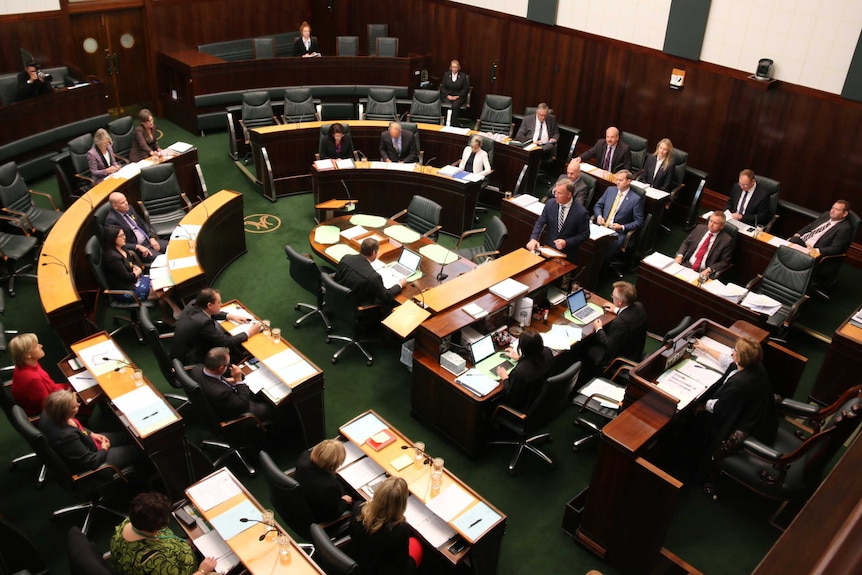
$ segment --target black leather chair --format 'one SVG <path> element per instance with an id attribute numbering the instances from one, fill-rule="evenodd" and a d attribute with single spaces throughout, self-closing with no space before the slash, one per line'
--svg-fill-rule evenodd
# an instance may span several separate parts
<path id="1" fill-rule="evenodd" d="M 265 481 L 269 489 L 270 501 L 274 510 L 297 537 L 306 541 L 310 541 L 310 527 L 314 520 L 312 513 L 304 497 L 301 486 L 292 476 L 278 468 L 278 467 L 266 451 L 261 451 L 259 455 L 259 464 Z M 312 549 L 306 551 L 313 551 L 313 546 L 308 545 Z"/>
<path id="2" fill-rule="evenodd" d="M 31 424 L 23 409 L 16 405 L 12 409 L 12 425 L 26 440 L 42 463 L 47 467 L 49 479 L 57 483 L 65 490 L 75 496 L 85 498 L 84 502 L 60 509 L 53 512 L 54 517 L 77 511 L 86 511 L 86 516 L 80 531 L 87 533 L 97 510 L 103 510 L 122 518 L 126 517 L 124 513 L 110 508 L 104 504 L 113 487 L 126 484 L 127 478 L 134 470 L 132 466 L 120 469 L 108 464 L 104 464 L 94 470 L 81 473 L 72 473 L 63 461 L 48 443 L 43 434 Z"/>
<path id="3" fill-rule="evenodd" d="M 277 53 L 275 39 L 271 37 L 258 37 L 252 39 L 253 54 L 255 59 L 268 59 L 275 58 Z"/>
<path id="4" fill-rule="evenodd" d="M 475 129 L 479 131 L 503 134 L 511 137 L 514 126 L 512 119 L 513 118 L 512 97 L 494 94 L 487 94 L 485 99 L 480 117 L 476 124 Z"/>
<path id="5" fill-rule="evenodd" d="M 23 455 L 13 458 L 9 465 L 10 470 L 15 470 L 20 463 L 32 460 L 39 464 L 40 469 L 36 484 L 37 488 L 41 488 L 46 480 L 47 468 L 38 459 L 36 453 L 32 451 Z M 6 381 L 4 377 L 0 391 L 0 404 L 8 420 L 12 423 L 12 407 L 17 405 L 11 393 L 11 380 Z M 3 372 L 8 371 L 11 377 L 12 367 L 7 368 L 3 368 Z M 30 420 L 35 423 L 39 417 L 35 417 Z"/>
<path id="6" fill-rule="evenodd" d="M 173 332 L 160 332 L 157 325 L 150 317 L 150 308 L 142 305 L 139 311 L 139 320 L 144 339 L 153 355 L 156 359 L 162 376 L 171 387 L 181 389 L 181 385 L 177 382 L 168 349 L 163 342 L 173 337 Z M 170 393 L 163 393 L 165 398 L 171 400 L 173 407 L 180 412 L 189 404 L 189 400 L 186 396 Z"/>
<path id="7" fill-rule="evenodd" d="M 589 212 L 590 211 L 589 206 L 591 206 L 593 198 L 595 194 L 596 186 L 596 179 L 592 176 L 581 171 L 580 179 L 583 180 L 586 185 L 588 190 L 587 195 L 585 202 L 585 206 Z"/>
<path id="8" fill-rule="evenodd" d="M 480 228 L 466 231 L 461 235 L 457 244 L 455 250 L 459 255 L 469 260 L 480 263 L 488 259 L 495 259 L 500 253 L 500 249 L 508 234 L 508 229 L 498 216 L 492 216 L 488 224 L 485 228 Z M 484 242 L 478 246 L 461 248 L 461 244 L 465 238 L 480 233 L 485 233 Z"/>
<path id="9" fill-rule="evenodd" d="M 552 440 L 551 433 L 541 432 L 566 408 L 568 395 L 576 384 L 581 367 L 581 362 L 576 362 L 561 373 L 547 378 L 535 400 L 525 413 L 520 412 L 513 408 L 504 404 L 498 405 L 494 412 L 493 422 L 516 436 L 514 441 L 506 440 L 492 441 L 491 445 L 515 445 L 517 449 L 508 466 L 509 475 L 514 475 L 521 455 L 525 449 L 534 454 L 547 463 L 552 470 L 556 466 L 552 458 L 542 451 L 537 446 Z"/>
<path id="10" fill-rule="evenodd" d="M 134 137 L 135 126 L 132 116 L 125 116 L 109 122 L 108 127 L 109 132 L 113 141 L 113 150 L 115 155 L 125 163 L 129 162 L 128 157 Z"/>
<path id="11" fill-rule="evenodd" d="M 398 57 L 399 45 L 399 39 L 394 37 L 378 37 L 376 40 L 375 56 L 382 57 L 389 57 L 394 58 Z"/>
<path id="12" fill-rule="evenodd" d="M 336 56 L 358 56 L 358 36 L 336 36 Z"/>
<path id="13" fill-rule="evenodd" d="M 823 478 L 826 467 L 841 447 L 858 427 L 862 417 L 862 398 L 858 386 L 849 390 L 831 406 L 819 413 L 820 430 L 802 439 L 781 426 L 773 445 L 767 445 L 741 432 L 733 433 L 713 455 L 713 480 L 703 487 L 707 493 L 717 497 L 718 490 L 717 477 L 729 477 L 763 497 L 784 502 L 772 518 L 772 523 L 790 502 L 802 502 L 816 490 Z"/>
<path id="14" fill-rule="evenodd" d="M 382 37 L 388 37 L 388 24 L 367 24 L 368 47 L 367 54 L 371 55 L 376 52 L 377 44 L 377 38 Z"/>
<path id="15" fill-rule="evenodd" d="M 363 120 L 398 121 L 398 116 L 396 102 L 395 91 L 389 88 L 370 88 L 368 91 L 367 104 Z"/>
<path id="16" fill-rule="evenodd" d="M 438 124 L 443 124 L 443 119 L 440 93 L 436 90 L 430 90 L 418 89 L 413 91 L 413 96 L 408 117 L 411 122 L 420 123 Z"/>
<path id="17" fill-rule="evenodd" d="M 414 195 L 406 209 L 392 216 L 390 219 L 396 220 L 406 214 L 407 218 L 405 224 L 410 228 L 419 233 L 424 237 L 428 237 L 432 239 L 436 238 L 436 234 L 441 228 L 439 223 L 442 207 L 437 203 L 422 196 Z"/>
<path id="18" fill-rule="evenodd" d="M 7 288 L 10 296 L 15 297 L 15 278 L 21 278 L 38 279 L 36 274 L 25 272 L 33 267 L 39 243 L 37 238 L 25 232 L 23 235 L 0 232 L 0 260 L 2 260 L 2 273 L 0 273 L 0 281 L 8 279 Z M 17 225 L 18 220 L 1 216 L 0 220 L 8 221 L 12 225 Z"/>
<path id="19" fill-rule="evenodd" d="M 320 121 L 329 121 L 327 122 L 337 121 L 352 120 L 357 119 L 356 114 L 357 114 L 355 104 L 350 102 L 325 102 L 320 105 L 319 110 L 319 115 Z"/>
<path id="20" fill-rule="evenodd" d="M 688 153 L 678 148 L 674 148 L 671 154 L 671 160 L 674 172 L 668 198 L 665 205 L 665 216 L 672 205 L 676 202 L 685 186 L 686 173 L 688 168 L 687 162 L 689 157 Z M 662 229 L 666 232 L 670 232 L 670 228 L 667 224 L 662 224 Z"/>
<path id="21" fill-rule="evenodd" d="M 113 571 L 109 563 L 88 538 L 78 527 L 71 527 L 67 537 L 67 547 L 70 575 L 113 575 Z"/>
<path id="22" fill-rule="evenodd" d="M 746 288 L 753 293 L 762 294 L 780 302 L 782 307 L 776 312 L 765 319 L 765 326 L 774 336 L 783 337 L 798 315 L 800 307 L 808 298 L 807 291 L 813 273 L 816 260 L 807 254 L 786 246 L 780 246 L 764 271 L 748 283 Z"/>
<path id="23" fill-rule="evenodd" d="M 141 198 L 138 204 L 142 215 L 148 221 L 155 232 L 160 238 L 168 239 L 177 225 L 192 206 L 186 195 L 181 189 L 172 163 L 165 163 L 142 168 L 140 175 L 140 190 Z"/>
<path id="24" fill-rule="evenodd" d="M 110 202 L 105 202 L 92 212 L 93 224 L 93 234 L 97 236 L 101 242 L 104 238 L 104 231 L 107 217 L 112 208 Z"/>
<path id="25" fill-rule="evenodd" d="M 213 434 L 222 439 L 221 441 L 206 439 L 201 442 L 202 447 L 212 447 L 220 449 L 224 452 L 213 464 L 214 468 L 220 468 L 229 457 L 235 456 L 244 467 L 250 476 L 254 476 L 256 471 L 243 454 L 243 450 L 258 452 L 258 446 L 266 430 L 263 424 L 252 413 L 245 413 L 241 417 L 228 421 L 223 420 L 211 407 L 196 381 L 186 372 L 185 368 L 180 360 L 174 359 L 172 363 L 176 379 L 186 393 L 193 408 L 200 418 Z"/>
<path id="26" fill-rule="evenodd" d="M 817 260 L 810 288 L 815 293 L 824 299 L 829 300 L 829 296 L 826 292 L 835 284 L 842 265 L 847 256 L 846 250 L 844 253 L 827 256 L 822 256 Z M 852 237 L 855 238 L 859 228 L 860 222 L 860 218 L 855 212 L 850 211 L 846 217 L 852 228 Z"/>
<path id="27" fill-rule="evenodd" d="M 0 518 L 0 574 L 21 575 L 48 575 L 49 571 L 36 546 L 28 536 L 16 526 L 5 519 Z"/>
<path id="28" fill-rule="evenodd" d="M 579 408 L 574 424 L 588 430 L 587 435 L 581 437 L 573 442 L 572 451 L 576 452 L 582 450 L 586 446 L 599 438 L 602 429 L 607 423 L 616 418 L 621 411 L 624 401 L 619 397 L 624 397 L 629 373 L 636 363 L 625 358 L 615 358 L 607 367 L 601 377 L 595 378 L 578 390 L 571 402 Z M 608 393 L 593 392 L 587 389 L 595 380 L 600 380 L 608 390 Z"/>
<path id="29" fill-rule="evenodd" d="M 239 122 L 243 130 L 243 134 L 245 143 L 249 144 L 249 129 L 259 127 L 277 125 L 278 121 L 274 114 L 272 105 L 268 91 L 245 92 L 242 97 L 242 101 L 241 118 Z"/>
<path id="30" fill-rule="evenodd" d="M 349 348 L 355 346 L 364 356 L 368 367 L 373 366 L 373 357 L 363 344 L 367 342 L 361 339 L 360 335 L 364 326 L 363 316 L 376 311 L 378 306 L 360 306 L 353 295 L 352 290 L 338 283 L 328 273 L 321 273 L 321 279 L 324 291 L 327 309 L 331 311 L 331 317 L 335 323 L 342 322 L 350 325 L 352 330 L 352 336 L 328 334 L 324 340 L 327 344 L 334 340 L 346 343 L 339 350 L 334 353 L 331 359 L 332 363 L 336 364 L 340 356 Z"/>
<path id="31" fill-rule="evenodd" d="M 780 197 L 781 185 L 779 181 L 763 176 L 756 175 L 755 180 L 757 187 L 761 188 L 769 194 L 769 212 L 766 222 L 757 222 L 757 225 L 764 226 L 765 231 L 769 232 L 772 228 L 779 217 L 777 211 Z"/>
<path id="32" fill-rule="evenodd" d="M 94 180 L 90 172 L 89 164 L 87 158 L 87 153 L 93 146 L 93 136 L 90 134 L 84 134 L 68 141 L 68 147 L 72 164 L 75 171 L 75 187 L 78 195 L 81 195 L 88 190 L 94 185 Z"/>
<path id="33" fill-rule="evenodd" d="M 310 89 L 306 88 L 285 88 L 283 105 L 284 111 L 282 118 L 285 124 L 315 121 L 319 119 Z"/>
<path id="34" fill-rule="evenodd" d="M 648 153 L 648 142 L 646 138 L 639 136 L 635 134 L 624 131 L 620 133 L 620 140 L 630 147 L 632 159 L 631 166 L 631 170 L 636 178 L 643 169 L 645 164 L 645 160 Z"/>
<path id="35" fill-rule="evenodd" d="M 29 189 L 21 176 L 15 162 L 8 162 L 0 167 L 0 212 L 4 215 L 17 220 L 18 224 L 7 226 L 7 230 L 17 232 L 23 229 L 44 238 L 48 233 L 63 213 L 57 208 L 49 194 Z M 35 205 L 33 196 L 39 196 L 49 199 L 52 209 L 41 208 Z"/>
<path id="36" fill-rule="evenodd" d="M 333 543 L 324 529 L 319 524 L 312 524 L 310 528 L 311 541 L 315 548 L 316 552 L 314 559 L 317 564 L 322 568 L 327 575 L 355 575 L 359 573 L 359 565 L 348 554 Z"/>
<path id="37" fill-rule="evenodd" d="M 324 309 L 324 296 L 321 278 L 321 271 L 311 256 L 297 252 L 289 245 L 285 245 L 285 253 L 289 262 L 290 276 L 299 286 L 315 296 L 317 304 L 299 303 L 295 304 L 295 310 L 306 309 L 310 311 L 294 322 L 294 327 L 299 328 L 306 319 L 318 316 L 322 319 L 326 327 L 327 332 L 331 332 L 332 327 Z"/>
<path id="38" fill-rule="evenodd" d="M 413 122 L 398 122 L 403 131 L 409 131 L 413 136 L 417 151 L 418 151 L 418 163 L 423 166 L 424 162 L 424 151 L 422 150 L 419 127 L 417 123 Z"/>

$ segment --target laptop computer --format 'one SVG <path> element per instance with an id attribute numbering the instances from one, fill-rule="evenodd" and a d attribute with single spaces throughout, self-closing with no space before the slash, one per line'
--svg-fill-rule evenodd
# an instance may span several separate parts
<path id="1" fill-rule="evenodd" d="M 406 248 L 402 248 L 402 250 L 397 261 L 392 264 L 383 267 L 377 270 L 378 274 L 383 278 L 384 287 L 388 289 L 398 283 L 399 280 L 408 278 L 416 272 L 421 262 L 421 255 Z"/>
<path id="2" fill-rule="evenodd" d="M 604 312 L 600 310 L 595 310 L 587 304 L 586 296 L 582 287 L 567 297 L 567 302 L 568 308 L 572 316 L 579 321 L 585 324 L 600 318 Z"/>
<path id="3" fill-rule="evenodd" d="M 511 359 L 496 350 L 491 333 L 477 340 L 469 345 L 473 361 L 473 365 L 475 369 L 482 372 L 489 377 L 495 380 L 500 380 L 496 373 L 497 368 L 502 366 L 508 371 L 515 367 Z"/>

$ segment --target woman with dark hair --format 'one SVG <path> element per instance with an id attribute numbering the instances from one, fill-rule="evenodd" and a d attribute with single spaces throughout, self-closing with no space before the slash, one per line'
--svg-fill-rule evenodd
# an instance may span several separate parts
<path id="1" fill-rule="evenodd" d="M 164 314 L 175 319 L 179 317 L 181 310 L 165 292 L 156 293 L 152 288 L 149 276 L 144 274 L 142 269 L 132 258 L 130 253 L 125 249 L 126 241 L 125 233 L 122 228 L 115 226 L 106 226 L 104 230 L 103 253 L 103 267 L 110 289 L 132 291 L 139 302 L 158 299 Z M 121 301 L 131 302 L 135 299 L 129 294 L 120 294 L 112 296 Z"/>
<path id="2" fill-rule="evenodd" d="M 129 516 L 117 526 L 110 543 L 111 559 L 115 572 L 121 575 L 208 575 L 214 572 L 216 565 L 216 558 L 207 557 L 198 565 L 192 549 L 186 541 L 176 536 L 168 526 L 171 515 L 171 503 L 168 497 L 158 492 L 137 494 L 130 503 Z"/>
<path id="3" fill-rule="evenodd" d="M 152 157 L 157 159 L 161 150 L 157 141 L 157 130 L 155 126 L 152 113 L 147 109 L 142 109 L 139 113 L 140 125 L 135 128 L 134 137 L 129 155 L 130 161 L 135 162 Z"/>
<path id="4" fill-rule="evenodd" d="M 296 466 L 295 479 L 302 487 L 302 493 L 317 523 L 326 522 L 336 519 L 346 511 L 352 502 L 352 497 L 344 494 L 342 486 L 336 475 L 336 471 L 344 462 L 346 455 L 346 451 L 343 443 L 336 439 L 326 439 L 313 447 L 310 451 L 306 450 L 300 454 Z"/>
<path id="5" fill-rule="evenodd" d="M 399 477 L 390 477 L 376 488 L 373 499 L 365 503 L 354 503 L 351 521 L 352 544 L 350 553 L 356 560 L 363 575 L 405 575 L 414 572 L 421 563 L 423 551 L 421 544 L 416 538 L 410 536 L 411 530 L 404 517 L 409 493 L 406 481 Z"/>
<path id="6" fill-rule="evenodd" d="M 497 367 L 497 374 L 504 386 L 504 395 L 501 402 L 522 412 L 526 411 L 537 396 L 553 362 L 553 354 L 549 348 L 545 347 L 540 334 L 533 330 L 526 328 L 519 338 L 517 351 L 513 348 L 507 348 L 504 353 L 518 363 L 511 371 L 507 372 L 504 367 Z"/>
<path id="7" fill-rule="evenodd" d="M 336 122 L 329 126 L 328 135 L 321 143 L 320 154 L 320 159 L 349 159 L 353 157 L 354 149 L 351 136 L 345 133 L 344 126 L 340 123 Z"/>

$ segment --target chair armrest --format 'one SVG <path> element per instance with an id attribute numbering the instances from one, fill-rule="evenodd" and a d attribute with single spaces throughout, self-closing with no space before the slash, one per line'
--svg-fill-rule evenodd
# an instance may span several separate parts
<path id="1" fill-rule="evenodd" d="M 31 195 L 35 195 L 47 198 L 50 203 L 52 207 L 55 211 L 59 211 L 55 204 L 53 198 L 49 194 L 42 192 L 30 189 L 29 192 Z M 90 181 L 92 182 L 92 178 Z"/>
<path id="2" fill-rule="evenodd" d="M 842 259 L 847 257 L 847 252 L 842 252 L 844 253 L 823 256 L 823 255 L 819 256 L 818 261 L 820 263 L 824 262 L 829 260 Z"/>
<path id="3" fill-rule="evenodd" d="M 780 215 L 779 214 L 775 214 L 767 224 L 764 229 L 767 233 L 769 233 L 776 222 L 780 217 Z"/>
<path id="4" fill-rule="evenodd" d="M 788 398 L 783 398 L 778 402 L 778 406 L 782 413 L 799 417 L 810 417 L 818 415 L 820 411 L 820 407 Z"/>
<path id="5" fill-rule="evenodd" d="M 461 234 L 455 249 L 459 248 L 463 240 L 468 237 L 480 233 L 484 233 L 486 230 L 486 228 L 476 228 L 478 229 L 473 229 L 465 231 Z"/>
<path id="6" fill-rule="evenodd" d="M 391 220 L 396 220 L 407 213 L 407 209 L 405 209 L 390 217 Z"/>
<path id="7" fill-rule="evenodd" d="M 193 206 L 187 196 L 183 191 L 180 195 L 183 200 L 186 206 L 186 210 L 185 211 L 187 212 L 191 210 Z"/>
<path id="8" fill-rule="evenodd" d="M 145 206 L 142 200 L 138 200 L 137 202 L 139 209 L 139 211 L 142 217 L 149 225 L 150 221 L 150 217 L 148 211 Z"/>
<path id="9" fill-rule="evenodd" d="M 238 121 L 242 129 L 243 133 L 243 139 L 245 144 L 248 145 L 250 140 L 249 139 L 249 132 L 247 127 L 242 119 L 239 119 Z"/>
<path id="10" fill-rule="evenodd" d="M 602 400 L 609 403 L 615 404 L 621 408 L 622 406 L 622 402 L 610 397 L 604 395 L 599 393 L 595 393 L 588 396 L 585 402 L 579 408 L 579 412 L 583 412 L 588 410 L 588 405 L 590 401 L 595 400 Z"/>
<path id="11" fill-rule="evenodd" d="M 103 294 L 110 295 L 127 295 L 132 297 L 137 305 L 140 306 L 141 302 L 136 295 L 134 291 L 128 290 L 119 290 L 107 289 L 102 291 Z"/>
<path id="12" fill-rule="evenodd" d="M 756 277 L 749 281 L 747 285 L 744 287 L 748 290 L 751 290 L 759 286 L 763 278 L 764 277 L 760 274 L 759 273 Z"/>
<path id="13" fill-rule="evenodd" d="M 29 228 L 31 232 L 35 232 L 35 229 L 26 214 L 17 211 L 9 208 L 3 207 L 2 210 L 7 213 L 15 215 L 19 218 L 23 218 L 24 221 Z"/>
<path id="14" fill-rule="evenodd" d="M 809 299 L 809 295 L 805 294 L 791 306 L 784 324 L 789 326 L 798 314 L 800 306 Z"/>
<path id="15" fill-rule="evenodd" d="M 713 271 L 711 275 L 711 279 L 718 279 L 725 273 L 733 267 L 734 267 L 734 263 L 730 263 L 727 267 L 719 271 Z"/>
<path id="16" fill-rule="evenodd" d="M 494 413 L 492 419 L 496 419 L 500 413 L 505 412 L 522 421 L 526 419 L 526 414 L 520 412 L 504 404 L 500 404 L 495 408 Z"/>
<path id="17" fill-rule="evenodd" d="M 16 225 L 20 228 L 22 233 L 26 236 L 30 236 L 31 235 L 30 231 L 25 228 L 20 219 L 9 216 L 0 215 L 0 221 L 7 221 L 12 224 Z"/>
<path id="18" fill-rule="evenodd" d="M 637 363 L 624 357 L 616 357 L 610 362 L 603 372 L 603 376 L 606 376 L 613 371 L 613 375 L 606 378 L 614 382 L 620 374 L 624 372 L 629 372 L 638 365 Z"/>
<path id="19" fill-rule="evenodd" d="M 500 254 L 500 250 L 495 250 L 491 251 L 481 252 L 474 255 L 471 261 L 475 261 L 480 258 L 486 258 L 492 256 L 496 256 Z"/>
<path id="20" fill-rule="evenodd" d="M 429 230 L 424 234 L 420 237 L 426 238 L 440 230 L 443 227 L 439 225 Z"/>
<path id="21" fill-rule="evenodd" d="M 124 164 L 128 164 L 131 163 L 128 157 L 124 155 L 116 153 L 114 154 L 116 159 L 120 160 L 120 162 Z"/>
<path id="22" fill-rule="evenodd" d="M 665 209 L 668 209 L 670 205 L 675 199 L 686 185 L 682 183 L 672 189 L 668 198 L 668 201 L 665 206 Z"/>
<path id="23" fill-rule="evenodd" d="M 79 173 L 75 173 L 75 177 L 88 182 L 91 184 L 94 184 L 94 179 L 91 177 Z"/>
<path id="24" fill-rule="evenodd" d="M 768 461 L 777 461 L 784 457 L 782 453 L 752 437 L 747 437 L 742 444 L 744 450 L 759 458 Z"/>
<path id="25" fill-rule="evenodd" d="M 113 465 L 112 464 L 104 463 L 96 469 L 77 474 L 73 474 L 73 480 L 76 481 L 81 480 L 106 470 L 112 470 L 118 477 L 124 481 L 128 481 L 120 469 Z"/>
<path id="26" fill-rule="evenodd" d="M 241 416 L 232 420 L 228 421 L 223 421 L 219 423 L 219 424 L 222 429 L 226 429 L 244 422 L 250 421 L 254 422 L 256 426 L 265 431 L 265 428 L 258 418 L 254 414 L 247 412 Z"/>

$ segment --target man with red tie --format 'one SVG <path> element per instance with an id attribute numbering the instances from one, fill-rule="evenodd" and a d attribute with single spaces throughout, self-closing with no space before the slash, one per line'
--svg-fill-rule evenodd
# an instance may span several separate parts
<path id="1" fill-rule="evenodd" d="M 732 239 L 728 233 L 722 233 L 726 222 L 725 214 L 718 210 L 710 214 L 707 225 L 701 224 L 696 227 L 682 243 L 675 258 L 676 262 L 697 271 L 706 277 L 722 271 L 730 266 L 732 255 Z"/>

